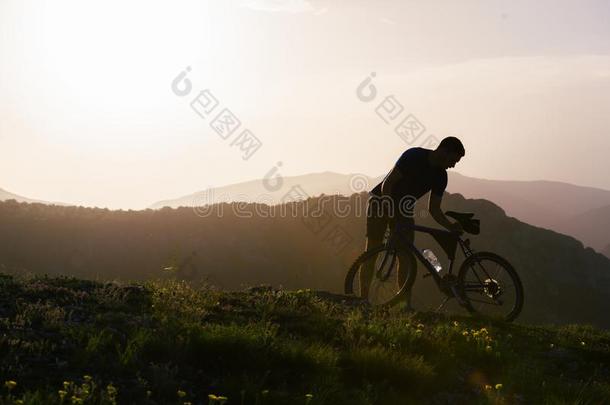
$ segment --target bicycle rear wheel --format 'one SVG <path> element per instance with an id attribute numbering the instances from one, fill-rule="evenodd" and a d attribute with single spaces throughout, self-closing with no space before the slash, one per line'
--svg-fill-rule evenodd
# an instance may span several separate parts
<path id="1" fill-rule="evenodd" d="M 416 274 L 416 264 L 413 258 L 407 263 L 402 263 L 395 249 L 383 245 L 366 252 L 357 258 L 348 271 L 345 278 L 344 287 L 345 294 L 358 296 L 366 299 L 372 306 L 391 306 L 396 304 L 402 299 L 413 284 Z M 362 290 L 367 279 L 369 280 L 368 294 L 363 294 Z"/>
<path id="2" fill-rule="evenodd" d="M 522 284 L 517 273 L 509 262 L 497 254 L 490 252 L 477 252 L 467 258 L 460 268 L 458 276 L 458 287 L 465 302 L 465 307 L 468 311 L 485 317 L 508 321 L 514 320 L 521 312 L 523 305 L 523 289 Z"/>

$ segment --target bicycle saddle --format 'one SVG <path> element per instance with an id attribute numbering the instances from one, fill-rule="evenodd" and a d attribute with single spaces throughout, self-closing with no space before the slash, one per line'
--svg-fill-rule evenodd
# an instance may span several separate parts
<path id="1" fill-rule="evenodd" d="M 461 213 L 453 211 L 446 211 L 445 215 L 453 218 L 461 224 L 465 232 L 476 235 L 480 233 L 480 220 L 473 218 L 474 213 Z"/>

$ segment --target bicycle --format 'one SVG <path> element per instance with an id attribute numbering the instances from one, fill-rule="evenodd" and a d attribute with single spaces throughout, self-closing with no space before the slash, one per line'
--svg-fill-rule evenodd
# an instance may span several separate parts
<path id="1" fill-rule="evenodd" d="M 414 231 L 430 234 L 440 245 L 450 260 L 447 272 L 441 275 L 416 247 L 414 242 L 409 242 L 408 251 L 421 263 L 428 272 L 424 277 L 433 277 L 438 288 L 446 297 L 437 310 L 441 309 L 450 299 L 455 298 L 459 304 L 471 314 L 491 318 L 497 318 L 509 322 L 517 318 L 523 308 L 523 286 L 517 273 L 511 264 L 501 256 L 492 252 L 476 252 L 470 246 L 470 240 L 461 238 L 463 233 L 413 224 Z M 402 246 L 398 246 L 397 239 L 398 232 L 395 226 L 386 242 L 361 254 L 350 267 L 345 278 L 344 291 L 346 295 L 356 295 L 355 283 L 360 283 L 359 274 L 362 267 L 367 264 L 372 267 L 373 272 L 368 295 L 366 299 L 375 306 L 386 307 L 392 306 L 402 301 L 411 290 L 415 281 L 417 270 L 416 261 L 411 259 L 405 267 L 404 284 L 398 288 L 400 258 L 398 257 Z M 375 292 L 388 281 L 391 289 L 388 299 L 379 303 L 371 301 L 371 291 Z M 474 213 L 459 213 L 447 210 L 446 215 L 455 219 L 465 228 L 469 221 L 479 222 L 473 218 Z M 458 244 L 460 246 L 465 258 L 456 275 L 452 274 Z M 500 307 L 501 315 L 493 313 L 493 306 Z M 495 265 L 496 271 L 488 271 L 491 265 Z M 505 302 L 512 297 L 511 304 L 504 306 Z M 478 228 L 468 233 L 478 234 Z M 378 286 L 373 290 L 374 282 Z M 489 314 L 486 305 L 490 309 Z"/>

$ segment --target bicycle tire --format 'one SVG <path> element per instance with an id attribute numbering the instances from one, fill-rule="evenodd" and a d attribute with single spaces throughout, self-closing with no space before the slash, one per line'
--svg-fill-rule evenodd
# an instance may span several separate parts
<path id="1" fill-rule="evenodd" d="M 359 295 L 359 291 L 354 291 L 354 283 L 359 274 L 361 266 L 369 260 L 381 253 L 387 251 L 393 251 L 395 250 L 383 245 L 377 247 L 362 253 L 353 263 L 350 267 L 345 277 L 344 284 L 344 293 L 347 295 Z M 382 307 L 390 307 L 400 302 L 405 296 L 407 292 L 413 285 L 416 278 L 417 270 L 416 262 L 414 258 L 411 258 L 411 263 L 407 264 L 407 275 L 405 279 L 405 282 L 395 295 L 387 302 L 377 306 Z"/>
<path id="2" fill-rule="evenodd" d="M 515 289 L 515 302 L 512 309 L 507 315 L 502 318 L 505 322 L 511 322 L 518 317 L 522 310 L 524 301 L 524 296 L 522 283 L 516 271 L 508 261 L 499 255 L 492 252 L 476 252 L 468 257 L 460 267 L 458 275 L 458 287 L 461 297 L 465 303 L 464 308 L 472 314 L 476 314 L 483 317 L 487 317 L 483 313 L 475 308 L 472 304 L 471 300 L 466 294 L 464 285 L 467 272 L 476 264 L 484 260 L 494 262 L 502 266 L 502 267 L 510 277 Z"/>

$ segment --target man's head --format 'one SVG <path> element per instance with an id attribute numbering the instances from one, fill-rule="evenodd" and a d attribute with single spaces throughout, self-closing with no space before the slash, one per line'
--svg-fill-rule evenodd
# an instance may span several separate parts
<path id="1" fill-rule="evenodd" d="M 461 141 L 455 137 L 451 136 L 443 139 L 433 153 L 436 155 L 435 160 L 437 166 L 447 169 L 455 166 L 455 165 L 465 154 L 465 150 Z"/>

